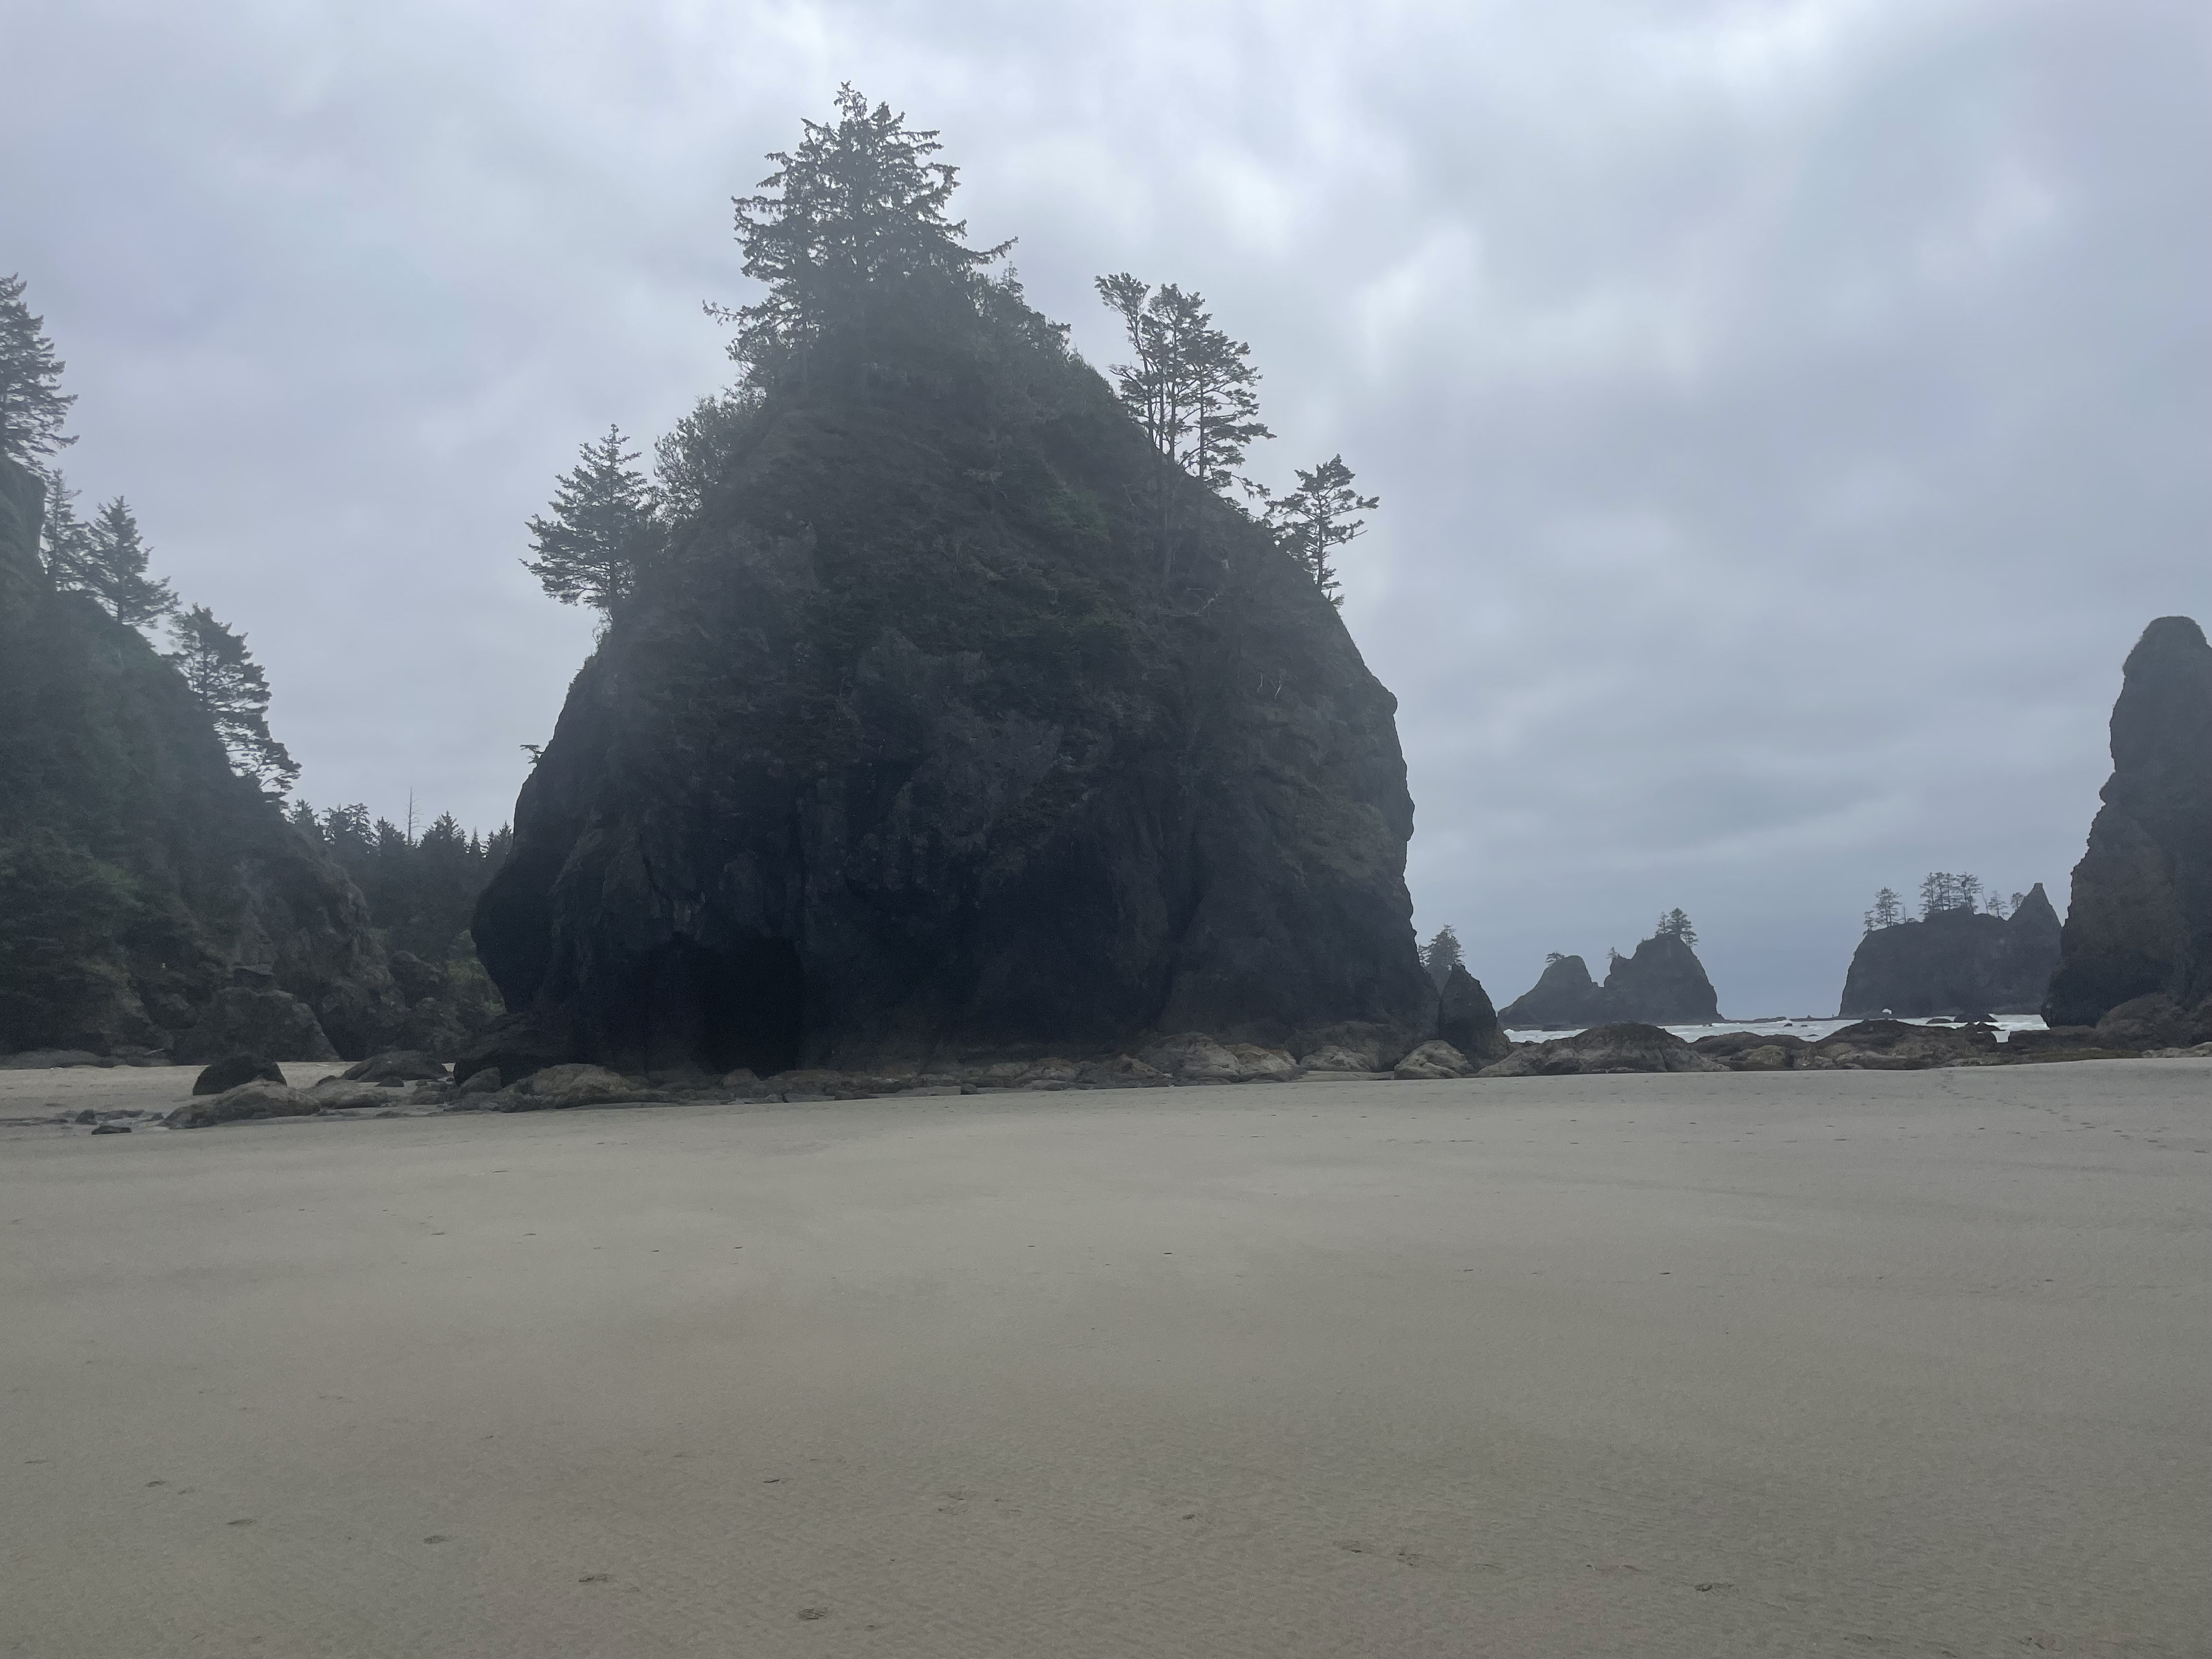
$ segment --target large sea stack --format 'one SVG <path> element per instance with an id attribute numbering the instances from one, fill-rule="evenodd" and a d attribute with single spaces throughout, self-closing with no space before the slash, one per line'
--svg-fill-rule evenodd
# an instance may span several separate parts
<path id="1" fill-rule="evenodd" d="M 1852 957 L 1838 1017 L 1856 1020 L 1891 1013 L 1902 1018 L 1978 1013 L 2014 1014 L 2039 1012 L 2059 957 L 2061 924 L 2039 882 L 2008 918 L 1961 908 L 1936 910 L 1924 918 L 1868 931 Z"/>
<path id="2" fill-rule="evenodd" d="M 2212 651 L 2194 620 L 2169 616 L 2151 623 L 2125 661 L 2123 688 L 2111 718 L 2112 772 L 2082 858 L 2073 872 L 2072 897 L 2043 1015 L 2052 1026 L 2094 1024 L 2118 1005 L 2150 994 L 2168 997 L 2182 1009 L 2194 1008 L 2212 994 Z"/>
<path id="3" fill-rule="evenodd" d="M 863 1065 L 1124 1048 L 1154 1032 L 1279 1044 L 1344 1024 L 1426 1036 L 1437 995 L 1418 960 L 1402 867 L 1413 819 L 1389 694 L 1367 669 L 1330 600 L 1257 523 L 1159 457 L 1110 390 L 1010 283 L 923 270 L 875 275 L 725 410 L 702 490 L 581 672 L 515 810 L 515 852 L 480 901 L 473 931 L 487 969 L 534 1031 L 501 1033 L 485 1049 L 538 1065 L 556 1055 L 629 1070 Z"/>
<path id="4" fill-rule="evenodd" d="M 151 1059 L 205 1060 L 244 1047 L 278 1060 L 357 1055 L 408 1036 L 408 1018 L 358 891 L 252 782 L 235 774 L 206 714 L 177 672 L 144 640 L 83 593 L 58 591 L 37 554 L 44 486 L 23 468 L 0 459 L 0 1053 L 58 1048 Z"/>

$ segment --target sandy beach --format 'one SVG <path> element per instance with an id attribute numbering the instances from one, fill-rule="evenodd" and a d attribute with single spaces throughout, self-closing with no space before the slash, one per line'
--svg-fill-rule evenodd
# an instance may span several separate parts
<path id="1" fill-rule="evenodd" d="M 2212 1063 L 2170 1060 L 1977 1070 L 1339 1084 L 256 1124 L 125 1136 L 39 1127 L 0 1134 L 1 1654 L 17 1655 L 2203 1654 L 2212 1607 Z M 175 1077 L 99 1071 L 8 1075 L 7 1109 L 173 1087 Z"/>

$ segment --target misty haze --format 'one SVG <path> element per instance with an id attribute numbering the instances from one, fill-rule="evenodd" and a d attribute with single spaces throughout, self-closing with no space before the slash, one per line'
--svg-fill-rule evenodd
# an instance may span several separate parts
<path id="1" fill-rule="evenodd" d="M 0 8 L 0 1018 L 2 1652 L 28 1654 L 2197 1654 L 2212 1615 L 2212 18 L 2168 4 L 1788 0 L 1395 9 L 769 5 Z"/>

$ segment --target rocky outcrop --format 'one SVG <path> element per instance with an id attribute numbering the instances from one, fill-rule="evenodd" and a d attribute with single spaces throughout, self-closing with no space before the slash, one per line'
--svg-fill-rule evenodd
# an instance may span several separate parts
<path id="1" fill-rule="evenodd" d="M 179 675 L 137 632 L 113 620 L 88 595 L 56 591 L 36 555 L 43 487 L 23 469 L 0 459 L 0 1051 L 67 1045 L 112 1055 L 211 1059 L 244 1047 L 283 1060 L 364 1053 L 404 1016 L 359 893 L 321 851 L 282 820 L 276 805 L 233 770 L 207 716 Z"/>
<path id="2" fill-rule="evenodd" d="M 1724 1068 L 1679 1036 L 1647 1023 L 1625 1022 L 1597 1026 L 1563 1038 L 1518 1047 L 1509 1057 L 1480 1071 L 1485 1079 L 1620 1073 L 1686 1073 L 1718 1071 Z"/>
<path id="3" fill-rule="evenodd" d="M 1560 955 L 1548 960 L 1536 984 L 1497 1014 L 1500 1026 L 1510 1030 L 1535 1030 L 1604 1024 L 1607 1007 L 1601 988 L 1592 980 L 1584 960 L 1577 955 Z"/>
<path id="4" fill-rule="evenodd" d="M 1447 972 L 1440 991 L 1437 1025 L 1437 1039 L 1480 1065 L 1504 1058 L 1512 1048 L 1484 988 L 1460 964 L 1453 963 Z"/>
<path id="5" fill-rule="evenodd" d="M 1134 1050 L 1164 1032 L 1277 1048 L 1333 1021 L 1398 1030 L 1401 1055 L 1432 1030 L 1436 994 L 1418 962 L 1402 868 L 1413 818 L 1390 696 L 1364 665 L 1334 607 L 1255 524 L 1158 461 L 1098 375 L 1063 348 L 1058 333 L 1004 294 L 947 301 L 920 327 L 900 296 L 811 348 L 810 370 L 743 415 L 715 480 L 582 671 L 516 806 L 514 853 L 481 898 L 471 931 L 499 991 L 564 1058 L 636 1072 L 694 1065 L 711 1072 Z"/>
<path id="6" fill-rule="evenodd" d="M 2197 624 L 2185 617 L 2166 617 L 2151 623 L 2125 661 L 2122 689 L 2109 726 L 2113 767 L 2082 858 L 2073 872 L 2072 897 L 2043 1012 L 2050 1025 L 2091 1025 L 2119 1004 L 2156 993 L 2191 1009 L 2212 994 L 2212 651 Z"/>
<path id="7" fill-rule="evenodd" d="M 1625 1023 L 1662 1024 L 1711 1024 L 1718 1018 L 1717 995 L 1692 945 L 1675 935 L 1662 933 L 1643 940 L 1631 957 L 1615 957 L 1603 986 L 1595 985 L 1579 956 L 1559 956 L 1548 962 L 1536 985 L 1497 1015 L 1500 1024 L 1513 1030 Z"/>
<path id="8" fill-rule="evenodd" d="M 1976 1013 L 2033 1013 L 2040 1011 L 2059 957 L 2062 925 L 2039 882 L 2011 916 L 2002 918 L 1966 909 L 1944 910 L 1865 933 L 1852 958 L 1838 1016 L 1855 1019 L 1890 1013 L 1906 1018 Z"/>

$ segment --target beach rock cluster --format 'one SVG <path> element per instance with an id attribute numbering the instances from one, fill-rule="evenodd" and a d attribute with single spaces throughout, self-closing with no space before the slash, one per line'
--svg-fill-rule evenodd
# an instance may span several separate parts
<path id="1" fill-rule="evenodd" d="M 1580 956 L 1563 955 L 1550 959 L 1534 987 L 1497 1014 L 1498 1024 L 1512 1030 L 1533 1030 L 1627 1023 L 1657 1024 L 1711 1024 L 1718 1018 L 1717 994 L 1692 945 L 1676 935 L 1663 933 L 1641 941 L 1632 956 L 1614 957 L 1604 984 L 1596 985 Z"/>
<path id="2" fill-rule="evenodd" d="M 2043 1014 L 2051 1027 L 2098 1025 L 2109 1012 L 2145 996 L 2161 995 L 2179 1009 L 2198 1010 L 2212 994 L 2212 650 L 2196 622 L 2178 615 L 2154 620 L 2130 653 L 2109 727 L 2113 769 L 2072 881 L 2072 896 Z"/>
<path id="3" fill-rule="evenodd" d="M 1867 932 L 1853 956 L 1841 1000 L 1839 1018 L 1859 1018 L 1889 1013 L 1902 1017 L 2040 1012 L 2060 956 L 2061 923 L 2039 882 L 2008 918 L 1958 908 Z"/>

